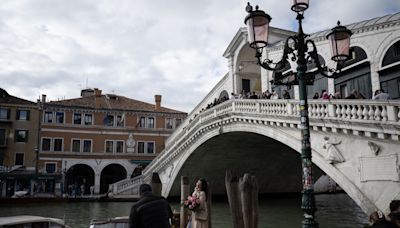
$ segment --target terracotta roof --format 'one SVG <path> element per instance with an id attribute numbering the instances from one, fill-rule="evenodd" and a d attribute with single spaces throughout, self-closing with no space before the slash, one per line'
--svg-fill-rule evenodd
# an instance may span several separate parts
<path id="1" fill-rule="evenodd" d="M 73 99 L 69 99 L 57 101 L 51 101 L 47 104 L 68 107 L 76 107 L 92 109 L 107 110 L 117 110 L 136 111 L 153 112 L 166 113 L 183 114 L 187 114 L 187 113 L 163 107 L 161 106 L 159 110 L 155 110 L 155 105 L 140 101 L 132 99 L 122 96 L 110 94 L 104 95 L 99 95 L 101 96 L 91 95 Z"/>
<path id="2" fill-rule="evenodd" d="M 0 104 L 7 104 L 24 105 L 34 105 L 37 103 L 23 99 L 13 96 L 9 95 L 4 89 L 0 88 Z"/>

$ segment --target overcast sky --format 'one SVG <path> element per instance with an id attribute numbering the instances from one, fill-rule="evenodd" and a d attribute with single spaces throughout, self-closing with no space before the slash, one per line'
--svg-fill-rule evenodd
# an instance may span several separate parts
<path id="1" fill-rule="evenodd" d="M 228 71 L 227 60 L 221 56 L 231 40 L 243 23 L 247 1 L 238 0 L 6 0 L 0 1 L 0 87 L 8 91 L 11 95 L 34 101 L 44 94 L 51 100 L 76 98 L 80 96 L 80 90 L 86 88 L 99 88 L 105 93 L 113 93 L 154 104 L 154 94 L 162 94 L 162 106 L 190 112 L 222 77 Z M 310 0 L 310 9 L 306 11 L 304 29 L 308 34 L 333 27 L 338 19 L 347 24 L 400 11 L 400 0 Z M 292 0 L 258 0 L 250 2 L 270 14 L 272 18 L 271 26 L 292 30 L 296 29 L 295 15 L 290 9 Z"/>

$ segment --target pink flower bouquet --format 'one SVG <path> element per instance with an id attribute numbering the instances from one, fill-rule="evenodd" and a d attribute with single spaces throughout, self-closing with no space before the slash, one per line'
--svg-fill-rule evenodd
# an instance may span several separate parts
<path id="1" fill-rule="evenodd" d="M 199 199 L 197 197 L 193 196 L 189 196 L 185 202 L 184 200 L 184 205 L 190 210 L 194 211 L 199 205 Z"/>

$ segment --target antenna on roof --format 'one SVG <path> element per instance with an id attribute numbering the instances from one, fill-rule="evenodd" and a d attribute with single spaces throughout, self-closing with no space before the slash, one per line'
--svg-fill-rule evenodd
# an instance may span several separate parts
<path id="1" fill-rule="evenodd" d="M 86 90 L 88 87 L 88 76 L 86 79 Z"/>

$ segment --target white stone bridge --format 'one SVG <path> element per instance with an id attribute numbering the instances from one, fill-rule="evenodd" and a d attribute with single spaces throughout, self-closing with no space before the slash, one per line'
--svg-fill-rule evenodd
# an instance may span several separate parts
<path id="1" fill-rule="evenodd" d="M 195 108 L 185 121 L 167 140 L 164 151 L 145 169 L 143 175 L 134 179 L 124 180 L 113 185 L 113 195 L 136 195 L 139 184 L 145 182 L 149 183 L 153 172 L 158 173 L 162 182 L 162 194 L 166 196 L 179 195 L 180 189 L 180 176 L 188 176 L 193 182 L 199 177 L 207 178 L 215 194 L 225 194 L 224 176 L 227 169 L 234 170 L 240 175 L 247 171 L 257 177 L 261 193 L 288 192 L 300 192 L 302 187 L 300 119 L 298 101 L 298 86 L 283 88 L 275 87 L 270 83 L 276 73 L 262 69 L 255 63 L 254 50 L 248 46 L 246 29 L 240 28 L 222 55 L 228 59 L 228 72 Z M 318 178 L 322 173 L 326 173 L 368 214 L 377 209 L 388 211 L 389 203 L 394 199 L 400 199 L 399 163 L 400 145 L 400 101 L 346 100 L 309 100 L 312 158 L 315 167 L 314 178 Z M 351 39 L 352 58 L 342 70 L 341 78 L 329 79 L 318 76 L 313 86 L 309 86 L 309 97 L 325 88 L 331 95 L 338 91 L 344 98 L 355 88 L 369 98 L 375 90 L 382 88 L 391 93 L 392 98 L 400 98 L 399 85 L 400 58 L 397 51 L 400 44 L 400 13 L 347 25 L 354 33 Z M 205 111 L 200 111 L 216 98 L 227 96 L 232 92 L 237 94 L 243 91 L 261 93 L 267 90 L 289 89 L 294 100 L 230 100 Z M 277 28 L 270 28 L 269 40 L 270 46 L 263 52 L 263 58 L 267 57 L 275 61 L 281 58 L 285 39 L 295 33 Z M 329 45 L 325 35 L 330 31 L 321 31 L 310 35 L 315 42 L 320 56 L 328 66 L 335 67 L 329 56 Z M 289 62 L 290 70 L 295 72 L 295 65 Z"/>
<path id="2" fill-rule="evenodd" d="M 192 114 L 174 133 L 167 141 L 165 149 L 144 171 L 142 176 L 121 181 L 113 185 L 113 195 L 136 194 L 139 184 L 145 182 L 149 183 L 153 172 L 157 172 L 162 182 L 162 192 L 164 196 L 178 195 L 180 190 L 180 176 L 187 176 L 194 181 L 196 177 L 205 177 L 209 181 L 214 193 L 225 194 L 224 178 L 225 170 L 232 169 L 241 174 L 245 172 L 251 173 L 257 177 L 261 193 L 286 192 L 300 192 L 302 188 L 301 183 L 301 164 L 300 157 L 301 145 L 299 105 L 297 100 L 230 100 L 196 115 Z M 378 208 L 387 211 L 391 200 L 400 198 L 399 166 L 400 142 L 400 101 L 344 100 L 309 100 L 309 109 L 311 136 L 312 159 L 315 166 L 315 177 L 323 172 L 330 176 L 367 214 Z"/>

